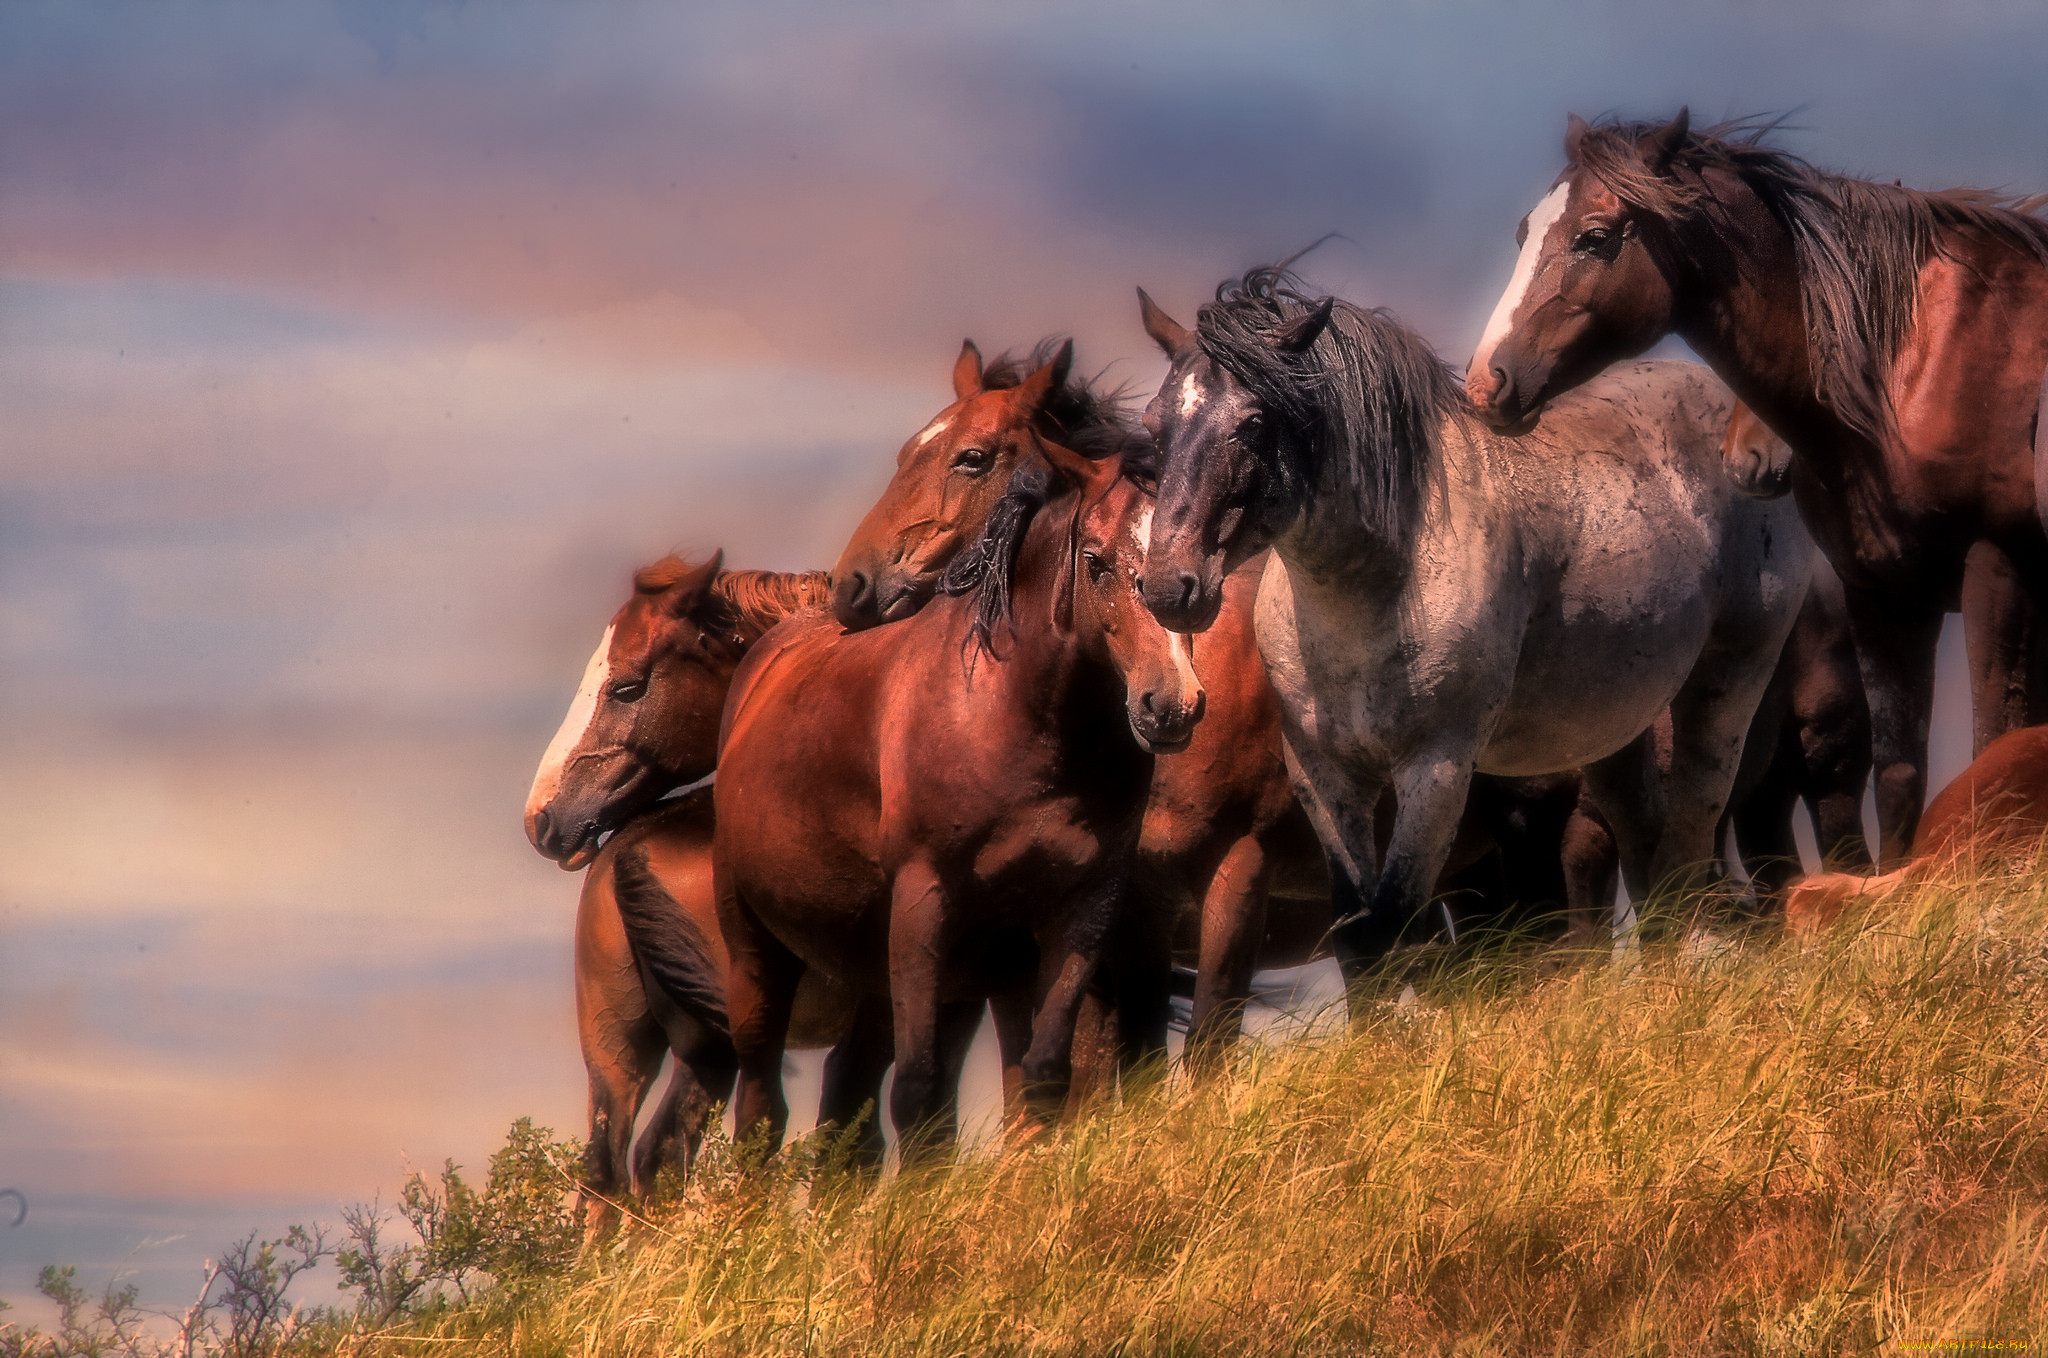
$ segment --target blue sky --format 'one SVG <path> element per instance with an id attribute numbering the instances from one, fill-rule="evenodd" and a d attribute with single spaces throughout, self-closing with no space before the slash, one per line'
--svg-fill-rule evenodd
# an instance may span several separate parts
<path id="1" fill-rule="evenodd" d="M 1828 166 L 1921 184 L 2048 188 L 2048 13 L 2035 3 L 1648 4 L 974 5 L 113 4 L 27 0 L 0 9 L 0 805 L 17 831 L 0 878 L 0 1181 L 30 1193 L 31 1225 L 0 1235 L 0 1299 L 24 1299 L 40 1263 L 68 1259 L 98 1277 L 127 1261 L 169 1305 L 200 1255 L 251 1227 L 394 1189 L 409 1163 L 477 1162 L 520 1112 L 576 1130 L 583 1096 L 567 993 L 574 881 L 530 853 L 517 826 L 527 779 L 633 566 L 680 546 L 771 569 L 828 565 L 911 432 L 942 404 L 961 336 L 994 350 L 1072 332 L 1083 364 L 1146 385 L 1160 372 L 1131 299 L 1139 283 L 1184 318 L 1220 277 L 1340 231 L 1311 261 L 1311 278 L 1360 302 L 1391 304 L 1462 361 L 1511 264 L 1514 224 L 1557 170 L 1565 112 L 1721 115 L 1799 109 L 1783 143 Z"/>

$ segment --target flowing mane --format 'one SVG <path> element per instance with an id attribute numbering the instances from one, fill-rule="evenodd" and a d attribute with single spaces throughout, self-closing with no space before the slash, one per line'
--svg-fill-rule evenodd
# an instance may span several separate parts
<path id="1" fill-rule="evenodd" d="M 1296 496 L 1315 484 L 1326 466 L 1343 465 L 1356 499 L 1354 508 L 1366 530 L 1395 539 L 1403 537 L 1422 472 L 1434 461 L 1442 419 L 1467 407 L 1461 383 L 1423 338 L 1383 308 L 1368 309 L 1334 299 L 1329 325 L 1304 354 L 1283 353 L 1269 342 L 1277 329 L 1321 303 L 1299 291 L 1299 281 L 1282 266 L 1265 266 L 1219 286 L 1215 300 L 1199 309 L 1195 337 L 1206 355 L 1252 391 L 1269 415 L 1297 436 L 1281 443 L 1279 474 Z"/>
<path id="2" fill-rule="evenodd" d="M 1131 409 L 1131 393 L 1126 386 L 1104 387 L 1101 373 L 1091 380 L 1073 376 L 1050 396 L 1039 417 L 1041 432 L 1052 441 L 1092 459 L 1132 453 L 1138 445 L 1150 446 Z M 1064 342 L 1064 337 L 1047 337 L 1023 353 L 1005 351 L 988 364 L 981 375 L 985 390 L 1012 390 L 1034 371 L 1051 362 Z"/>
<path id="3" fill-rule="evenodd" d="M 764 631 L 791 614 L 829 603 L 830 585 L 827 573 L 818 571 L 796 573 L 720 569 L 710 586 L 709 599 L 719 614 L 716 622 Z M 703 563 L 693 563 L 673 554 L 635 572 L 634 583 L 637 594 L 655 595 L 666 592 L 703 568 Z"/>
<path id="4" fill-rule="evenodd" d="M 995 657 L 994 636 L 997 627 L 1010 627 L 1013 580 L 1016 562 L 1024 538 L 1034 518 L 1055 493 L 1055 479 L 1049 464 L 1034 456 L 1017 468 L 1005 493 L 991 511 L 981 538 L 953 559 L 937 587 L 948 596 L 975 595 L 966 649 Z"/>
<path id="5" fill-rule="evenodd" d="M 1661 125 L 1605 119 L 1582 135 L 1576 161 L 1631 207 L 1674 221 L 1697 209 L 1710 196 L 1701 176 L 1715 170 L 1739 177 L 1788 231 L 1794 243 L 1816 395 L 1850 426 L 1874 442 L 1885 443 L 1896 425 L 1887 385 L 1895 356 L 1914 323 L 1921 267 L 1943 248 L 1943 233 L 1969 229 L 2048 267 L 2048 221 L 2034 214 L 2045 200 L 1964 188 L 1933 192 L 1828 173 L 1785 151 L 1762 144 L 1780 120 L 1745 117 L 1687 133 L 1663 176 L 1646 166 L 1636 146 Z"/>

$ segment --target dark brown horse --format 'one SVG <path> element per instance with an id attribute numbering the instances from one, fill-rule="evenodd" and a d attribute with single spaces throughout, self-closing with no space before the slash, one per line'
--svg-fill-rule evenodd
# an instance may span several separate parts
<path id="1" fill-rule="evenodd" d="M 1030 1045 L 1021 1062 L 1026 1105 L 1044 1115 L 1066 1098 L 1076 1014 L 1106 945 L 1137 844 L 1155 750 L 1184 747 L 1205 703 L 1182 642 L 1153 623 L 1138 600 L 1139 526 L 1150 501 L 1107 461 L 1095 462 L 1048 442 L 1018 469 L 978 544 L 948 568 L 949 595 L 894 626 L 849 635 L 825 618 L 798 618 L 771 635 L 743 664 L 728 709 L 716 792 L 718 908 L 733 962 L 728 1001 L 742 1072 L 736 1106 L 740 1132 L 779 1141 L 786 1116 L 780 1065 L 796 984 L 808 968 L 822 969 L 861 996 L 888 995 L 896 1021 L 892 1121 L 912 1153 L 951 1141 L 959 1066 L 984 998 L 1030 985 L 1035 1001 Z"/>
<path id="2" fill-rule="evenodd" d="M 1566 169 L 1522 225 L 1522 256 L 1477 348 L 1466 379 L 1472 402 L 1498 429 L 1525 430 L 1553 397 L 1671 333 L 1679 334 L 1794 451 L 1791 485 L 1806 523 L 1841 579 L 1872 714 L 1883 863 L 1897 864 L 1909 846 L 1923 799 L 1936 644 L 1943 614 L 1963 604 L 1965 562 L 1975 552 L 1982 565 L 1968 591 L 1980 742 L 2006 723 L 2048 717 L 2038 608 L 2048 587 L 2048 541 L 2034 451 L 2048 351 L 2048 223 L 2030 214 L 2033 204 L 1966 190 L 1930 193 L 1825 173 L 1759 142 L 1758 124 L 1730 124 L 1695 132 L 1683 112 L 1669 124 L 1570 122 Z"/>
<path id="3" fill-rule="evenodd" d="M 726 958 L 711 887 L 711 798 L 707 788 L 664 803 L 658 797 L 709 775 L 715 765 L 718 725 L 737 664 L 750 646 L 778 621 L 825 598 L 824 576 L 725 571 L 719 553 L 700 565 L 669 557 L 636 573 L 633 596 L 615 613 L 567 716 L 543 760 L 527 807 L 527 830 L 538 851 L 570 868 L 589 865 L 580 899 L 575 956 L 579 1037 L 590 1081 L 590 1125 L 584 1178 L 586 1220 L 594 1232 L 607 1228 L 612 1202 L 628 1187 L 649 1198 L 662 1167 L 690 1168 L 709 1106 L 728 1097 L 736 1068 L 724 1010 Z M 864 1104 L 876 1100 L 890 1053 L 886 1008 L 871 1005 L 859 1018 L 852 998 L 820 981 L 800 996 L 791 1042 L 798 1047 L 832 1046 L 819 1122 L 848 1126 Z M 635 1123 L 667 1052 L 676 1056 L 672 1079 L 636 1148 Z M 883 1145 L 872 1121 L 856 1154 L 878 1164 Z M 598 837 L 623 825 L 600 850 Z"/>

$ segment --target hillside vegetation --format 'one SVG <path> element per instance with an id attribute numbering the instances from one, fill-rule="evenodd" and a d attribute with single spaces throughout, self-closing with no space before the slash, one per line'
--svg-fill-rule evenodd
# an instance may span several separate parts
<path id="1" fill-rule="evenodd" d="M 562 1271 L 530 1273 L 382 1321 L 307 1326 L 297 1339 L 351 1355 L 1248 1354 L 1780 1355 L 2007 1351 L 2048 1342 L 2048 874 L 2032 869 L 1957 879 L 1896 897 L 1812 943 L 1761 930 L 1732 947 L 1687 941 L 1645 947 L 1633 963 L 1542 967 L 1526 955 L 1470 966 L 1341 1034 L 1245 1049 L 1234 1073 L 1196 1089 L 1178 1077 L 1026 1143 L 874 1183 L 836 1168 L 829 1148 L 801 1146 L 765 1171 L 743 1172 L 737 1150 L 720 1142 L 678 1201 Z"/>

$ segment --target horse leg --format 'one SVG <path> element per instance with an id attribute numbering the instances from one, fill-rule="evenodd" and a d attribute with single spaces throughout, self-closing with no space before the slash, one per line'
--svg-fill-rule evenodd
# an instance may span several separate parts
<path id="1" fill-rule="evenodd" d="M 628 1024 L 583 1025 L 582 1042 L 589 1084 L 590 1135 L 586 1143 L 580 1209 L 587 1237 L 595 1241 L 609 1234 L 618 1221 L 615 1203 L 629 1190 L 632 1146 L 636 1117 L 668 1046 L 658 1023 L 643 1013 L 639 1022 Z"/>
<path id="2" fill-rule="evenodd" d="M 1323 848 L 1328 871 L 1332 920 L 1330 941 L 1347 986 L 1363 977 L 1380 955 L 1361 951 L 1361 940 L 1349 927 L 1367 916 L 1366 882 L 1379 880 L 1376 811 L 1385 784 L 1357 785 L 1334 764 L 1324 758 L 1313 740 L 1291 731 L 1283 734 L 1283 755 L 1289 779 L 1301 807 Z"/>
<path id="3" fill-rule="evenodd" d="M 1792 826 L 1804 773 L 1804 762 L 1796 731 L 1788 721 L 1778 732 L 1772 747 L 1774 756 L 1758 783 L 1743 794 L 1732 812 L 1739 854 L 1749 875 L 1758 913 L 1776 908 L 1784 889 L 1800 877 L 1802 869 Z"/>
<path id="4" fill-rule="evenodd" d="M 1230 847 L 1212 877 L 1203 900 L 1196 988 L 1184 1052 L 1189 1069 L 1199 1075 L 1215 1072 L 1239 1035 L 1243 1011 L 1265 926 L 1267 895 L 1266 851 L 1255 835 L 1246 835 Z"/>
<path id="5" fill-rule="evenodd" d="M 1652 862 L 1652 882 L 1660 888 L 1694 889 L 1704 884 L 1719 857 L 1716 838 L 1742 763 L 1745 741 L 1776 669 L 1776 660 L 1794 618 L 1788 615 L 1765 664 L 1754 646 L 1718 651 L 1711 641 L 1671 703 L 1672 756 L 1665 780 L 1666 819 Z"/>
<path id="6" fill-rule="evenodd" d="M 1473 773 L 1472 744 L 1446 745 L 1411 759 L 1395 771 L 1393 781 L 1398 809 L 1388 851 L 1366 912 L 1336 926 L 1340 938 L 1347 934 L 1353 956 L 1378 961 L 1398 945 L 1409 928 L 1424 912 L 1460 825 Z"/>
<path id="7" fill-rule="evenodd" d="M 1028 985 L 991 996 L 988 1003 L 995 1029 L 1002 1068 L 1002 1096 L 1005 1123 L 1017 1124 L 1024 1114 L 1023 1093 L 1023 1059 L 1029 1047 L 1032 1025 L 1032 987 Z"/>
<path id="8" fill-rule="evenodd" d="M 902 1161 L 906 1165 L 935 1157 L 950 1146 L 941 1052 L 942 988 L 946 979 L 948 903 L 934 868 L 924 861 L 913 861 L 898 869 L 892 891 L 889 943 L 890 993 L 893 1016 L 895 1071 L 891 1092 L 891 1116 L 898 1135 Z"/>
<path id="9" fill-rule="evenodd" d="M 1588 950 L 1597 944 L 1601 919 L 1614 920 L 1620 856 L 1615 837 L 1593 798 L 1586 779 L 1582 776 L 1578 800 L 1565 825 L 1560 852 L 1566 887 L 1568 946 Z"/>
<path id="10" fill-rule="evenodd" d="M 2043 691 L 2048 689 L 2048 630 L 2031 593 L 2006 553 L 1987 540 L 1974 544 L 1967 557 L 1961 596 L 1971 674 L 1974 748 L 1973 755 L 2010 730 L 2048 720 Z"/>
<path id="11" fill-rule="evenodd" d="M 1023 1097 L 1027 1115 L 1040 1122 L 1050 1121 L 1067 1099 L 1073 1076 L 1072 1058 L 1077 1018 L 1090 982 L 1099 965 L 1111 918 L 1123 895 L 1122 879 L 1115 876 L 1078 891 L 1062 922 L 1056 947 L 1042 949 L 1040 985 L 1030 1044 L 1022 1063 Z"/>
<path id="12" fill-rule="evenodd" d="M 1585 797 L 1598 813 L 1618 859 L 1622 880 L 1633 902 L 1646 900 L 1651 882 L 1651 860 L 1664 826 L 1663 790 L 1654 750 L 1654 728 L 1646 730 L 1615 753 L 1586 765 L 1583 771 Z M 1600 903 L 1613 906 L 1612 893 Z"/>
<path id="13" fill-rule="evenodd" d="M 1879 870 L 1892 871 L 1905 865 L 1925 800 L 1928 735 L 1932 710 L 1936 650 L 1943 615 L 1938 607 L 1904 600 L 1886 592 L 1845 587 L 1844 596 L 1871 716 L 1876 798 L 1880 833 Z"/>
<path id="14" fill-rule="evenodd" d="M 804 968 L 802 962 L 765 928 L 733 888 L 723 863 L 716 863 L 713 869 L 720 927 L 728 948 L 727 1003 L 729 1026 L 739 1074 L 735 1105 L 735 1136 L 743 1147 L 756 1137 L 764 1139 L 763 1153 L 778 1151 L 787 1127 L 788 1109 L 782 1083 L 782 1067 L 791 1012 Z"/>
<path id="15" fill-rule="evenodd" d="M 1875 868 L 1864 829 L 1863 806 L 1872 766 L 1872 723 L 1853 643 L 1839 622 L 1842 607 L 1839 584 L 1830 573 L 1823 578 L 1818 562 L 1815 578 L 1787 649 L 1801 656 L 1791 695 L 1790 723 L 1797 738 L 1800 761 L 1799 792 L 1809 806 L 1822 865 L 1829 870 L 1868 874 Z"/>
<path id="16" fill-rule="evenodd" d="M 722 1037 L 709 1035 L 676 1047 L 670 1080 L 648 1128 L 635 1149 L 633 1167 L 635 1190 L 645 1203 L 657 1200 L 660 1170 L 671 1167 L 686 1178 L 691 1171 L 711 1108 L 729 1097 L 737 1070 L 732 1048 Z"/>
<path id="17" fill-rule="evenodd" d="M 890 1004 L 881 997 L 870 995 L 860 998 L 844 1034 L 829 1052 L 824 1067 L 818 1120 L 820 1127 L 852 1128 L 859 1124 L 851 1149 L 852 1164 L 861 1169 L 879 1170 L 887 1147 L 880 1123 L 880 1092 L 884 1077 L 894 1055 Z"/>

